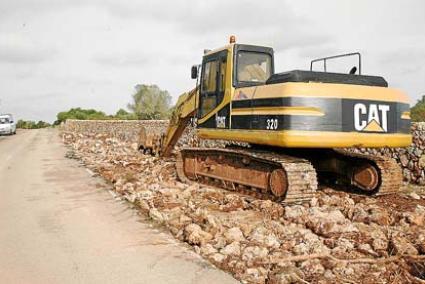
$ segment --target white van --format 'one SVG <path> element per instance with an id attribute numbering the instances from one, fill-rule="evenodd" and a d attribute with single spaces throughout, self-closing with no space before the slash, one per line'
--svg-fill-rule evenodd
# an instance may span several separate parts
<path id="1" fill-rule="evenodd" d="M 9 135 L 16 134 L 16 123 L 14 120 L 12 115 L 10 114 L 0 114 L 0 135 L 4 135 L 7 134 Z"/>

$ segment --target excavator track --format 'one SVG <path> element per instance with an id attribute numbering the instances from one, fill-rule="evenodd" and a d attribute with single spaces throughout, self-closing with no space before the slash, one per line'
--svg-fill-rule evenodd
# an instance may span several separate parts
<path id="1" fill-rule="evenodd" d="M 320 183 L 332 185 L 342 186 L 346 190 L 370 196 L 376 196 L 397 193 L 400 189 L 402 184 L 403 178 L 401 169 L 394 159 L 379 156 L 355 153 L 344 149 L 333 149 L 329 150 L 323 149 L 316 149 L 312 150 L 300 150 L 295 155 L 310 160 L 317 172 Z"/>
<path id="2" fill-rule="evenodd" d="M 176 163 L 177 173 L 180 180 L 184 182 L 188 182 L 192 181 L 220 187 L 252 196 L 262 199 L 268 199 L 285 204 L 290 204 L 308 202 L 314 197 L 318 186 L 316 171 L 308 160 L 274 152 L 250 149 L 194 148 L 184 148 L 178 154 Z"/>
<path id="3" fill-rule="evenodd" d="M 339 154 L 349 158 L 360 159 L 367 160 L 370 164 L 371 167 L 375 167 L 379 175 L 379 183 L 377 187 L 369 192 L 368 193 L 375 196 L 383 195 L 392 194 L 399 192 L 401 188 L 403 179 L 402 171 L 400 167 L 394 159 L 382 156 L 378 156 L 365 154 L 356 153 L 345 150 L 339 149 L 335 149 L 334 151 Z"/>

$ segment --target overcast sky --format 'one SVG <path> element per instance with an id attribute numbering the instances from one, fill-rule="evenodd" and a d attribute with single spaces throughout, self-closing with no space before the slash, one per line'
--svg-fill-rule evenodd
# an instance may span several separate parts
<path id="1" fill-rule="evenodd" d="M 276 71 L 280 72 L 295 69 L 308 69 L 311 59 L 343 52 L 360 51 L 363 56 L 363 73 L 384 76 L 391 86 L 405 90 L 414 102 L 425 93 L 425 1 L 365 0 L 257 1 L 200 1 L 90 0 L 0 0 L 0 112 L 13 112 L 18 118 L 53 121 L 57 112 L 74 107 L 95 108 L 111 114 L 127 105 L 136 84 L 155 84 L 169 91 L 175 100 L 179 94 L 193 87 L 195 82 L 190 79 L 190 66 L 200 62 L 204 48 L 217 48 L 227 43 L 229 35 L 235 34 L 238 42 L 270 46 L 275 48 Z"/>

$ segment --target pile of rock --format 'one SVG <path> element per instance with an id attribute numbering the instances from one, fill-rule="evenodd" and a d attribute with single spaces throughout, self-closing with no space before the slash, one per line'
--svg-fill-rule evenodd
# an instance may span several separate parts
<path id="1" fill-rule="evenodd" d="M 292 283 L 296 282 L 341 283 L 412 282 L 425 277 L 425 197 L 419 194 L 419 199 L 406 196 L 388 196 L 377 198 L 370 198 L 324 189 L 308 204 L 283 207 L 277 203 L 266 200 L 260 200 L 212 187 L 198 184 L 185 184 L 177 181 L 173 158 L 163 159 L 140 154 L 133 143 L 103 134 L 93 134 L 68 132 L 63 134 L 64 141 L 70 146 L 70 157 L 81 159 L 85 165 L 111 182 L 116 192 L 123 198 L 136 205 L 151 219 L 167 228 L 176 238 L 192 246 L 194 250 L 215 265 L 231 273 L 244 283 Z"/>

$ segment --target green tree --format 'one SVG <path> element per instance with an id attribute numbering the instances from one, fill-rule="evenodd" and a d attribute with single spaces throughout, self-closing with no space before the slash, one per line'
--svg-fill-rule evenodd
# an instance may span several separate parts
<path id="1" fill-rule="evenodd" d="M 137 119 L 137 117 L 134 113 L 130 113 L 125 110 L 121 108 L 122 109 L 119 109 L 113 117 L 114 119 L 123 120 L 133 120 Z"/>
<path id="2" fill-rule="evenodd" d="M 36 128 L 45 128 L 51 125 L 43 121 L 38 121 L 35 125 Z"/>
<path id="3" fill-rule="evenodd" d="M 167 119 L 169 116 L 169 112 L 171 101 L 171 97 L 167 90 L 161 90 L 158 86 L 154 85 L 148 85 L 142 84 L 140 85 L 136 85 L 135 92 L 132 97 L 132 103 L 128 104 L 128 108 L 136 115 L 138 119 L 146 120 L 161 119 Z"/>
<path id="4" fill-rule="evenodd" d="M 36 129 L 49 127 L 50 125 L 49 123 L 42 121 L 38 121 L 37 123 L 34 121 L 27 121 L 20 119 L 22 120 L 18 120 L 17 124 L 17 128 L 26 129 Z"/>
<path id="5" fill-rule="evenodd" d="M 84 109 L 77 107 L 79 108 L 71 108 L 70 110 L 58 113 L 57 115 L 57 119 L 54 124 L 56 125 L 68 119 L 89 120 L 99 120 L 112 119 L 103 112 L 92 109 Z"/>
<path id="6" fill-rule="evenodd" d="M 416 104 L 411 108 L 411 117 L 412 121 L 418 122 L 422 122 L 425 121 L 425 95 L 424 97 L 423 95 L 422 100 L 418 100 Z"/>
<path id="7" fill-rule="evenodd" d="M 25 121 L 21 119 L 19 119 L 16 125 L 17 128 L 24 128 L 25 124 Z"/>

